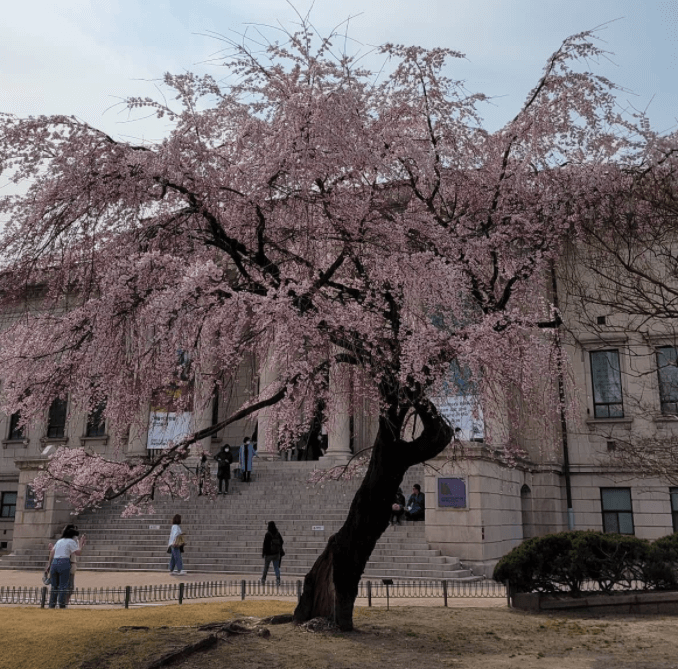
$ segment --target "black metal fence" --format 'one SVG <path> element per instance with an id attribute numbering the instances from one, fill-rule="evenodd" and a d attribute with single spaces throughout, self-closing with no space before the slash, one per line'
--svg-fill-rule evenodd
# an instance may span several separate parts
<path id="1" fill-rule="evenodd" d="M 263 584 L 258 580 L 232 580 L 228 581 L 183 582 L 148 586 L 129 586 L 114 588 L 75 588 L 70 595 L 68 605 L 99 605 L 131 607 L 166 602 L 175 602 L 181 604 L 186 600 L 194 600 L 216 598 L 239 598 L 243 600 L 248 597 L 271 598 L 300 598 L 302 590 L 302 581 L 282 581 L 279 585 L 273 582 Z M 388 602 L 392 599 L 415 598 L 439 600 L 446 607 L 450 598 L 506 598 L 508 592 L 503 584 L 488 580 L 468 582 L 448 581 L 395 581 L 388 578 L 377 581 L 360 581 L 357 604 L 367 603 L 371 607 L 373 600 L 384 599 Z M 36 605 L 44 607 L 49 603 L 50 587 L 28 587 L 2 586 L 0 590 L 0 604 Z"/>

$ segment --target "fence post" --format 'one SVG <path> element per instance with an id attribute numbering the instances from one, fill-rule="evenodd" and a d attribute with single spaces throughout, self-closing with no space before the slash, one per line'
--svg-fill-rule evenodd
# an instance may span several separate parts
<path id="1" fill-rule="evenodd" d="M 243 601 L 245 600 L 246 590 L 246 581 L 243 579 L 241 582 L 241 600 Z"/>
<path id="2" fill-rule="evenodd" d="M 296 585 L 298 602 L 300 602 L 302 594 L 302 582 L 299 580 L 297 580 Z"/>
<path id="3" fill-rule="evenodd" d="M 510 584 L 510 580 L 506 580 L 504 584 L 505 584 L 506 589 L 507 605 L 510 609 L 511 607 Z"/>
<path id="4" fill-rule="evenodd" d="M 448 608 L 448 585 L 447 580 L 443 580 L 442 583 L 444 602 L 444 606 Z"/>
<path id="5" fill-rule="evenodd" d="M 371 581 L 367 580 L 367 591 L 368 607 L 372 607 L 372 596 L 371 585 Z"/>
<path id="6" fill-rule="evenodd" d="M 185 583 L 180 581 L 179 586 L 178 602 L 180 606 L 183 602 L 184 592 Z"/>
<path id="7" fill-rule="evenodd" d="M 131 596 L 131 586 L 127 585 L 126 587 L 125 585 L 125 593 L 124 608 L 128 610 L 130 602 Z"/>
<path id="8" fill-rule="evenodd" d="M 47 586 L 43 586 L 41 590 L 41 594 L 40 607 L 44 609 L 45 608 L 47 593 Z"/>

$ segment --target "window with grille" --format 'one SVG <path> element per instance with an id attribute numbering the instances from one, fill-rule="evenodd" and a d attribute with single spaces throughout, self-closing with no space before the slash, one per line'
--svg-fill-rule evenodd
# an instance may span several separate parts
<path id="1" fill-rule="evenodd" d="M 65 430 L 67 414 L 67 401 L 64 399 L 55 399 L 52 403 L 49 410 L 48 417 L 47 438 L 63 438 L 65 435 Z"/>
<path id="2" fill-rule="evenodd" d="M 671 346 L 664 346 L 658 348 L 656 352 L 661 412 L 666 415 L 673 415 L 678 414 L 678 379 L 677 352 L 675 347 Z"/>
<path id="3" fill-rule="evenodd" d="M 603 531 L 607 533 L 614 533 L 632 535 L 634 534 L 633 514 L 632 509 L 631 492 L 630 488 L 601 488 L 601 497 L 603 520 Z"/>
<path id="4" fill-rule="evenodd" d="M 619 351 L 615 350 L 592 351 L 590 355 L 593 391 L 594 413 L 595 418 L 624 418 Z"/>
<path id="5" fill-rule="evenodd" d="M 21 418 L 20 413 L 16 412 L 10 416 L 9 427 L 8 440 L 23 440 L 25 437 L 25 426 L 20 424 Z"/>
<path id="6" fill-rule="evenodd" d="M 86 437 L 102 437 L 106 435 L 106 429 L 104 412 L 106 407 L 106 403 L 102 401 L 92 412 L 88 414 L 86 430 Z"/>
<path id="7" fill-rule="evenodd" d="M 0 500 L 0 518 L 14 518 L 16 511 L 17 492 L 2 492 Z"/>

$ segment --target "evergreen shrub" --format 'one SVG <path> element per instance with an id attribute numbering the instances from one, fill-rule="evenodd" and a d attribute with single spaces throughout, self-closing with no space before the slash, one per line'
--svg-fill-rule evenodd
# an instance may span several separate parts
<path id="1" fill-rule="evenodd" d="M 509 581 L 512 590 L 519 592 L 568 592 L 577 595 L 585 588 L 609 592 L 615 589 L 659 588 L 666 589 L 678 588 L 676 577 L 676 566 L 678 562 L 678 540 L 674 534 L 652 543 L 629 535 L 609 534 L 588 530 L 584 531 L 567 531 L 527 540 L 503 557 L 495 567 L 494 579 L 502 582 Z"/>

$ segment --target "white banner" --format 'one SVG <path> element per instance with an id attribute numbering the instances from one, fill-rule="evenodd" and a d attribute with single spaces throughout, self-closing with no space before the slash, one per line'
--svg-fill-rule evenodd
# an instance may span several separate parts
<path id="1" fill-rule="evenodd" d="M 484 423 L 482 411 L 475 396 L 466 396 L 461 395 L 451 397 L 435 398 L 434 402 L 441 413 L 450 423 L 455 430 L 456 438 L 463 441 L 480 440 L 484 439 Z"/>
<path id="2" fill-rule="evenodd" d="M 192 419 L 192 412 L 178 413 L 160 409 L 152 409 L 149 414 L 149 424 L 147 444 L 147 449 L 166 449 L 175 444 L 192 433 L 191 425 Z"/>

